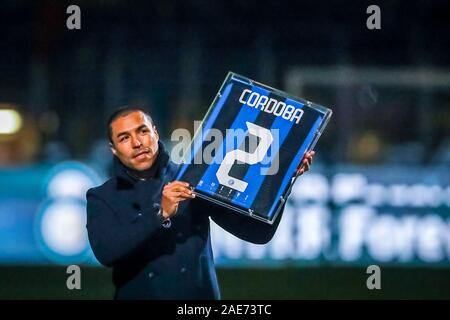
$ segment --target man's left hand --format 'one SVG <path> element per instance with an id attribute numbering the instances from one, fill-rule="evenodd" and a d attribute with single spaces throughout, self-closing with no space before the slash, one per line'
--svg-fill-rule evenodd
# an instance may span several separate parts
<path id="1" fill-rule="evenodd" d="M 297 177 L 303 174 L 304 172 L 309 171 L 310 167 L 312 163 L 313 157 L 315 154 L 315 152 L 313 151 L 310 151 L 306 152 L 296 171 L 296 177 Z"/>

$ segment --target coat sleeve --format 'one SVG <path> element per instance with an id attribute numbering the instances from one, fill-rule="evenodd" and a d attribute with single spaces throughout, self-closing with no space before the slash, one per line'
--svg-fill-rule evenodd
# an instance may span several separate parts
<path id="1" fill-rule="evenodd" d="M 152 207 L 144 209 L 137 219 L 126 224 L 122 223 L 118 220 L 114 210 L 91 189 L 87 193 L 87 226 L 89 241 L 94 254 L 100 263 L 106 266 L 113 266 L 121 261 L 128 256 L 136 252 L 142 244 L 162 230 L 160 221 L 157 216 L 158 207 Z"/>
<path id="2" fill-rule="evenodd" d="M 277 217 L 272 225 L 241 214 L 234 211 L 202 199 L 201 207 L 207 212 L 214 222 L 224 229 L 242 240 L 257 244 L 266 244 L 272 239 L 277 229 L 282 217 L 285 205 L 284 207 L 284 203 Z"/>

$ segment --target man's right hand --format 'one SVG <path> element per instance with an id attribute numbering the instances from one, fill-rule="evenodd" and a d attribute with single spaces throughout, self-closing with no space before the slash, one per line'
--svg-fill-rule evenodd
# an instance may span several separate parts
<path id="1" fill-rule="evenodd" d="M 173 182 L 166 184 L 163 189 L 161 203 L 161 207 L 163 211 L 163 215 L 164 219 L 168 219 L 172 217 L 176 214 L 179 202 L 189 199 L 195 198 L 195 194 L 190 189 L 188 183 L 179 181 L 173 181 Z"/>

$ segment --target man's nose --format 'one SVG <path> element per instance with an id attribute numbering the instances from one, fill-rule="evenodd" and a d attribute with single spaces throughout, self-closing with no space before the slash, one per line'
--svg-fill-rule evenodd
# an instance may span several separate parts
<path id="1" fill-rule="evenodd" d="M 132 144 L 133 148 L 140 148 L 142 146 L 142 142 L 136 137 L 134 138 L 132 138 Z"/>

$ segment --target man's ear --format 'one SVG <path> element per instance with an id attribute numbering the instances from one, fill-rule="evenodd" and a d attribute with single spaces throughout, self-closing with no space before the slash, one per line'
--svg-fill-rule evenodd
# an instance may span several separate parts
<path id="1" fill-rule="evenodd" d="M 109 143 L 109 144 L 111 152 L 112 152 L 115 157 L 117 154 L 117 152 L 112 142 Z"/>
<path id="2" fill-rule="evenodd" d="M 159 135 L 155 125 L 153 125 L 153 129 L 155 133 L 158 140 L 159 140 Z"/>

